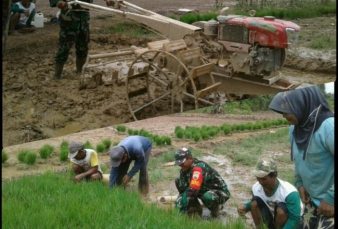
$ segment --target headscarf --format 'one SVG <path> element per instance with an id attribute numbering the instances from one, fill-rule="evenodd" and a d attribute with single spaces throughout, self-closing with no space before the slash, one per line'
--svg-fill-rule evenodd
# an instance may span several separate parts
<path id="1" fill-rule="evenodd" d="M 298 125 L 295 126 L 293 133 L 294 140 L 296 143 L 299 150 L 304 150 L 303 160 L 305 160 L 308 148 L 309 145 L 314 132 L 320 127 L 323 121 L 330 117 L 334 117 L 333 113 L 330 109 L 326 99 L 317 86 L 312 86 L 278 93 L 272 100 L 269 106 L 270 109 L 278 113 L 283 114 L 294 114 L 298 121 Z"/>

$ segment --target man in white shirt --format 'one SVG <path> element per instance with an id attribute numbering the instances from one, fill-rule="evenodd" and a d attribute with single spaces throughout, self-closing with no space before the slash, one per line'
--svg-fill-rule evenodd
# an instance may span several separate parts
<path id="1" fill-rule="evenodd" d="M 29 0 L 20 0 L 12 5 L 11 10 L 10 26 L 9 33 L 11 35 L 19 35 L 19 33 L 30 33 L 35 31 L 36 27 L 32 24 L 32 20 L 34 19 L 35 13 L 35 4 Z"/>

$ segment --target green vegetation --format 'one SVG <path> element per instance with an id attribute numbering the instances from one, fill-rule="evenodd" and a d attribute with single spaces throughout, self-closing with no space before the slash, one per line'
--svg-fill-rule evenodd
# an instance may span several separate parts
<path id="1" fill-rule="evenodd" d="M 87 140 L 84 144 L 84 148 L 87 149 L 94 149 L 89 140 Z"/>
<path id="2" fill-rule="evenodd" d="M 2 164 L 3 164 L 8 160 L 8 156 L 6 152 L 4 151 L 6 150 L 2 150 Z"/>
<path id="3" fill-rule="evenodd" d="M 97 144 L 96 148 L 96 152 L 99 153 L 103 153 L 106 149 L 105 145 L 102 143 L 98 143 L 100 144 Z"/>
<path id="4" fill-rule="evenodd" d="M 54 147 L 48 144 L 46 144 L 42 146 L 43 147 L 39 149 L 39 154 L 42 159 L 47 159 L 54 151 Z"/>
<path id="5" fill-rule="evenodd" d="M 137 193 L 125 191 L 121 189 L 114 189 L 114 192 L 99 182 L 82 182 L 76 185 L 69 180 L 69 174 L 57 174 L 47 173 L 39 176 L 25 177 L 12 181 L 3 183 L 2 188 L 2 228 L 77 228 L 82 227 L 87 228 L 113 228 L 132 228 L 192 228 L 196 229 L 213 228 L 217 229 L 224 228 L 236 228 L 229 224 L 229 227 L 223 227 L 221 221 L 190 220 L 186 217 L 178 215 L 178 212 L 174 209 L 159 209 L 156 204 L 145 204 L 141 199 Z M 79 201 L 79 199 L 86 199 L 86 201 Z M 88 202 L 91 203 L 89 207 Z"/>
<path id="6" fill-rule="evenodd" d="M 68 148 L 61 148 L 60 150 L 59 157 L 60 161 L 64 162 L 68 160 Z"/>
<path id="7" fill-rule="evenodd" d="M 229 135 L 233 132 L 244 131 L 253 131 L 271 127 L 272 126 L 280 126 L 289 125 L 288 121 L 284 119 L 274 119 L 276 120 L 262 121 L 257 121 L 254 123 L 250 122 L 242 124 L 234 124 L 232 125 L 228 124 L 224 124 L 220 126 L 208 126 L 196 127 L 186 126 L 185 130 L 182 127 L 178 126 L 175 127 L 175 136 L 179 139 L 192 139 L 197 142 L 201 139 L 205 139 L 212 138 L 219 135 L 221 132 L 225 135 Z"/>
<path id="8" fill-rule="evenodd" d="M 21 150 L 18 155 L 17 157 L 20 162 L 25 162 L 25 158 L 26 156 L 30 151 L 25 149 L 23 150 Z"/>
<path id="9" fill-rule="evenodd" d="M 104 141 L 102 142 L 105 147 L 105 150 L 109 150 L 110 147 L 112 143 L 110 139 L 104 139 L 106 140 L 102 140 Z"/>
<path id="10" fill-rule="evenodd" d="M 60 148 L 61 150 L 64 149 L 68 150 L 69 142 L 65 140 L 63 140 L 60 145 Z"/>
<path id="11" fill-rule="evenodd" d="M 124 133 L 126 131 L 126 127 L 123 125 L 118 125 L 116 128 L 117 131 L 120 132 Z"/>
<path id="12" fill-rule="evenodd" d="M 37 154 L 33 152 L 28 152 L 25 157 L 24 162 L 29 165 L 31 165 L 35 164 L 36 160 Z"/>
<path id="13" fill-rule="evenodd" d="M 162 146 L 167 145 L 167 146 L 171 145 L 171 140 L 170 136 L 164 136 L 154 135 L 150 133 L 143 129 L 139 130 L 134 130 L 129 128 L 127 131 L 128 133 L 128 135 L 138 135 L 146 137 L 152 141 L 152 142 L 156 144 L 156 146 Z"/>
<path id="14" fill-rule="evenodd" d="M 232 159 L 233 163 L 245 166 L 253 167 L 256 163 L 260 156 L 267 154 L 263 152 L 267 152 L 271 151 L 271 147 L 273 144 L 273 150 L 279 152 L 289 148 L 288 135 L 289 128 L 282 128 L 273 133 L 260 134 L 260 135 L 244 139 L 240 141 L 233 140 L 214 148 L 214 154 L 226 155 L 228 157 Z M 277 157 L 277 164 L 280 160 L 285 164 L 286 159 L 282 157 Z"/>

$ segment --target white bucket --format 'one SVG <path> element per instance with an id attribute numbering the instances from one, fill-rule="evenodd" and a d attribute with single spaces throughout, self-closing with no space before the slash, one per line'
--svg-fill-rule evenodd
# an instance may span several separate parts
<path id="1" fill-rule="evenodd" d="M 36 28 L 43 28 L 44 24 L 44 18 L 43 13 L 36 13 L 34 19 L 34 24 Z"/>

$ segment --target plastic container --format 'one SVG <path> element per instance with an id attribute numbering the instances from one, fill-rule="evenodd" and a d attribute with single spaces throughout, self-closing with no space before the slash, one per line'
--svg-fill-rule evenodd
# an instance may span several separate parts
<path id="1" fill-rule="evenodd" d="M 44 24 L 44 18 L 43 13 L 36 13 L 34 19 L 34 24 L 36 28 L 43 28 Z"/>

